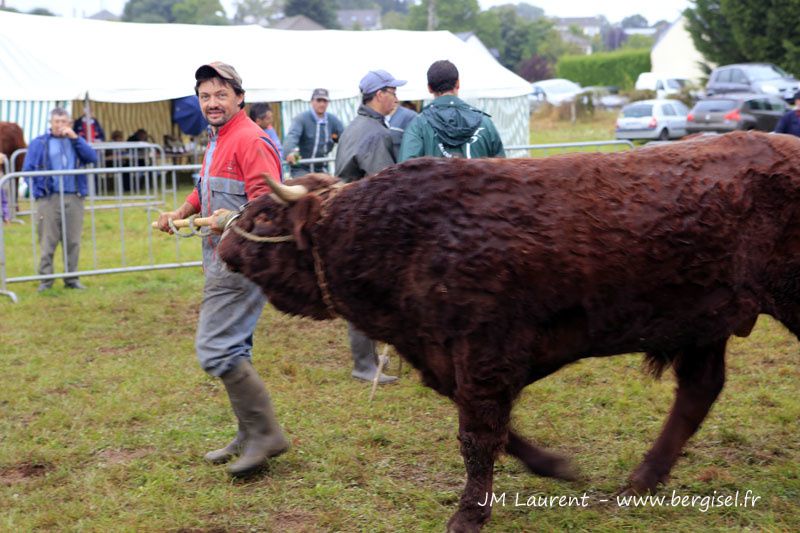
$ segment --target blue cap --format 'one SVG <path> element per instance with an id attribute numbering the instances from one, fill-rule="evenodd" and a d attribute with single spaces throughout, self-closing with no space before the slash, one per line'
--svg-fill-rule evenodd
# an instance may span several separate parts
<path id="1" fill-rule="evenodd" d="M 359 84 L 359 89 L 362 94 L 368 94 L 373 93 L 385 87 L 399 87 L 408 83 L 404 80 L 397 80 L 385 70 L 374 70 L 368 72 L 361 80 Z"/>

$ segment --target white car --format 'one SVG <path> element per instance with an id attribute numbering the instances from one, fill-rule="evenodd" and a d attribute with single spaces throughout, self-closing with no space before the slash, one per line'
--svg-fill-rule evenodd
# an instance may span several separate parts
<path id="1" fill-rule="evenodd" d="M 582 92 L 581 86 L 569 80 L 560 78 L 538 81 L 531 84 L 532 91 L 528 96 L 533 108 L 537 104 L 543 102 L 547 102 L 556 107 L 562 103 L 572 101 L 576 96 Z"/>
<path id="2" fill-rule="evenodd" d="M 689 84 L 689 80 L 679 77 L 673 77 L 662 75 L 657 75 L 651 72 L 643 72 L 638 77 L 635 86 L 635 90 L 650 90 L 655 92 L 657 98 L 667 98 L 671 96 L 679 95 L 683 88 Z"/>
<path id="3" fill-rule="evenodd" d="M 622 108 L 616 124 L 616 139 L 634 140 L 639 139 L 659 140 L 663 141 L 682 137 L 686 135 L 686 120 L 689 110 L 683 103 L 677 100 L 664 99 L 644 100 L 631 103 Z"/>

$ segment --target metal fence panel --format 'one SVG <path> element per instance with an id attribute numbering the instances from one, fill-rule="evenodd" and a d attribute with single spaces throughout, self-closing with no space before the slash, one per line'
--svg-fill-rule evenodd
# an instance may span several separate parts
<path id="1" fill-rule="evenodd" d="M 92 250 L 92 268 L 69 272 L 67 260 L 67 252 L 64 248 L 65 236 L 64 193 L 60 190 L 59 195 L 61 205 L 62 257 L 65 272 L 41 275 L 37 272 L 39 256 L 38 246 L 37 217 L 31 216 L 31 230 L 30 247 L 32 254 L 32 275 L 7 276 L 7 260 L 6 229 L 0 224 L 0 293 L 10 297 L 13 301 L 17 302 L 17 296 L 6 288 L 8 284 L 17 282 L 42 281 L 70 277 L 166 269 L 202 265 L 200 260 L 181 261 L 180 238 L 175 237 L 175 257 L 167 261 L 158 262 L 153 251 L 153 229 L 150 225 L 157 207 L 165 204 L 168 191 L 172 193 L 172 205 L 177 205 L 177 171 L 197 172 L 201 165 L 157 165 L 143 167 L 135 166 L 112 168 L 88 168 L 72 170 L 13 172 L 0 178 L 0 191 L 18 179 L 39 176 L 52 176 L 61 184 L 64 175 L 87 174 L 90 192 L 85 201 L 84 208 L 90 215 L 90 235 L 87 239 L 82 236 L 82 241 L 88 240 Z M 119 265 L 99 267 L 97 247 L 98 241 L 97 223 L 95 212 L 104 209 L 119 209 L 118 226 Z M 101 174 L 110 174 L 117 180 L 122 173 L 140 172 L 146 174 L 142 186 L 146 201 L 130 201 L 122 195 L 99 197 L 93 193 L 94 176 Z M 145 209 L 146 223 L 140 230 L 145 235 L 148 261 L 144 264 L 129 265 L 126 252 L 125 210 L 131 208 Z M 31 213 L 36 213 L 36 200 L 30 197 Z M 168 180 L 171 186 L 167 188 Z"/>

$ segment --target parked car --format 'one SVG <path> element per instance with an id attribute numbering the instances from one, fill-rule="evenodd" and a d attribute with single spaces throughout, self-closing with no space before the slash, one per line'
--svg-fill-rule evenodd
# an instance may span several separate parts
<path id="1" fill-rule="evenodd" d="M 800 81 L 779 67 L 769 63 L 742 63 L 722 66 L 715 68 L 710 75 L 706 90 L 706 95 L 711 96 L 724 93 L 739 92 L 745 92 L 777 95 L 790 103 L 793 96 L 800 88 Z"/>
<path id="2" fill-rule="evenodd" d="M 609 86 L 591 86 L 582 88 L 581 95 L 590 95 L 595 106 L 604 109 L 618 109 L 629 102 L 628 98 L 619 94 L 619 87 Z"/>
<path id="3" fill-rule="evenodd" d="M 777 96 L 761 94 L 749 94 L 730 93 L 699 101 L 692 109 L 687 117 L 686 129 L 688 133 L 713 132 L 723 133 L 735 130 L 752 130 L 773 131 L 781 117 L 786 112 L 788 107 L 783 99 Z"/>
<path id="4" fill-rule="evenodd" d="M 544 101 L 556 106 L 564 102 L 572 101 L 582 90 L 581 86 L 567 79 L 557 78 L 538 81 L 531 84 L 532 91 L 529 95 L 529 100 L 533 108 Z"/>
<path id="5" fill-rule="evenodd" d="M 644 72 L 639 74 L 635 86 L 635 90 L 650 90 L 656 93 L 657 98 L 661 99 L 677 95 L 689 84 L 689 80 L 681 77 L 675 77 L 649 72 Z"/>
<path id="6" fill-rule="evenodd" d="M 670 139 L 679 138 L 686 135 L 686 118 L 689 110 L 683 103 L 677 100 L 665 99 L 653 99 L 633 102 L 623 107 L 616 124 L 616 131 L 615 135 L 617 139 L 635 140 L 640 139 L 660 140 L 664 141 Z"/>

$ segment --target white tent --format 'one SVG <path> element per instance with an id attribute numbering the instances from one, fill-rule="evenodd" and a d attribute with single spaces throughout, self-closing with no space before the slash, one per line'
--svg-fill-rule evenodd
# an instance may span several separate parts
<path id="1" fill-rule="evenodd" d="M 167 100 L 193 94 L 195 69 L 200 65 L 217 59 L 234 65 L 243 78 L 247 101 L 277 101 L 292 105 L 284 106 L 284 120 L 290 119 L 298 107 L 303 108 L 315 87 L 328 87 L 333 101 L 331 110 L 352 119 L 358 100 L 358 81 L 368 70 L 381 68 L 410 83 L 397 91 L 401 100 L 427 99 L 425 72 L 434 60 L 447 58 L 457 64 L 462 78 L 460 96 L 493 114 L 506 144 L 527 144 L 529 123 L 526 96 L 531 87 L 525 80 L 500 65 L 488 54 L 478 54 L 450 32 L 367 31 L 303 31 L 272 30 L 254 26 L 210 26 L 167 24 L 140 24 L 0 13 L 0 101 L 67 101 L 88 98 L 95 101 L 135 103 Z"/>

